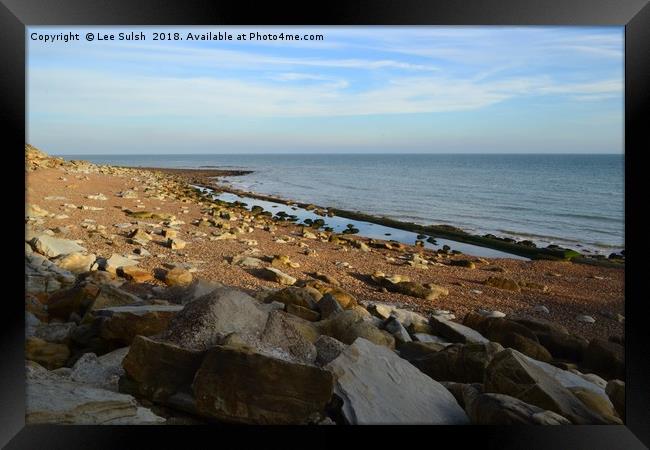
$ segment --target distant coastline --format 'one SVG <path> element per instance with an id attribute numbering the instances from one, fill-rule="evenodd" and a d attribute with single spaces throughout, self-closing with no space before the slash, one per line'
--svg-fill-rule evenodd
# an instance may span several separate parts
<path id="1" fill-rule="evenodd" d="M 264 155 L 177 155 L 165 155 L 157 160 L 153 155 L 107 156 L 103 160 L 100 154 L 90 157 L 92 161 L 101 164 L 146 168 L 157 168 L 173 173 L 193 173 L 193 182 L 205 185 L 211 184 L 210 177 L 219 177 L 218 189 L 239 195 L 272 201 L 290 202 L 294 200 L 305 205 L 315 202 L 336 209 L 338 216 L 356 220 L 363 220 L 409 231 L 434 234 L 479 245 L 497 249 L 527 257 L 540 253 L 537 249 L 531 248 L 531 242 L 537 243 L 537 247 L 546 247 L 550 244 L 575 250 L 588 256 L 588 260 L 606 260 L 610 253 L 618 254 L 622 247 L 611 246 L 610 251 L 605 247 L 599 255 L 589 251 L 590 244 L 583 246 L 579 243 L 599 241 L 596 237 L 589 238 L 587 230 L 601 226 L 594 223 L 588 206 L 583 211 L 568 209 L 564 218 L 561 209 L 567 206 L 560 200 L 558 210 L 549 209 L 553 205 L 543 206 L 537 205 L 524 197 L 508 201 L 513 205 L 512 210 L 526 209 L 530 206 L 538 209 L 543 216 L 537 215 L 532 210 L 518 220 L 522 221 L 520 226 L 510 225 L 507 220 L 502 221 L 498 219 L 502 213 L 515 217 L 520 217 L 519 211 L 508 212 L 503 210 L 491 218 L 492 222 L 483 227 L 466 227 L 465 220 L 455 220 L 453 211 L 448 211 L 448 205 L 452 202 L 476 196 L 476 192 L 454 193 L 445 199 L 443 204 L 435 207 L 433 216 L 437 217 L 444 213 L 448 216 L 445 220 L 418 218 L 410 219 L 408 214 L 393 214 L 383 206 L 384 211 L 373 211 L 374 207 L 369 208 L 362 189 L 355 197 L 361 202 L 353 202 L 343 197 L 332 198 L 327 191 L 309 190 L 294 184 L 300 177 L 305 178 L 302 174 L 295 175 L 305 166 L 313 172 L 323 169 L 316 164 L 324 158 L 302 154 L 295 158 Z M 545 239 L 544 230 L 527 227 L 540 219 L 544 220 L 549 213 L 558 216 L 561 220 L 572 224 L 573 230 L 562 228 L 552 233 L 559 238 Z M 334 153 L 327 157 L 334 162 L 333 171 L 340 170 L 341 162 L 355 162 L 359 164 L 360 172 L 364 172 L 364 164 L 375 159 L 365 155 L 338 157 Z M 594 170 L 594 178 L 570 180 L 567 184 L 575 183 L 584 185 L 584 189 L 594 190 L 588 183 L 603 183 L 607 174 Z M 538 158 L 544 164 L 558 158 L 545 155 L 520 155 L 513 160 L 533 161 Z M 616 155 L 579 156 L 581 165 L 584 160 L 608 161 L 610 157 L 617 161 Z M 340 187 L 337 192 L 344 196 L 357 186 L 364 187 L 364 179 L 358 182 L 352 177 L 343 194 Z M 407 208 L 415 211 L 423 206 L 417 206 L 418 197 L 411 205 L 410 196 L 408 201 L 399 205 L 397 211 Z M 494 155 L 487 156 L 475 155 L 465 160 L 492 161 Z M 416 161 L 427 160 L 429 155 L 399 155 L 405 158 L 414 157 Z M 278 183 L 278 177 L 283 177 L 285 173 L 291 175 L 286 184 Z M 510 161 L 512 155 L 502 154 L 496 161 Z M 416 189 L 415 195 L 426 195 L 427 186 L 423 186 L 421 191 Z M 315 186 L 323 182 L 324 176 L 320 176 L 316 173 Z M 489 195 L 495 191 L 481 189 L 478 195 Z M 413 184 L 414 180 L 406 178 L 401 181 L 405 186 Z M 572 160 L 571 155 L 561 155 L 560 162 Z M 499 204 L 499 198 L 487 200 L 484 204 Z M 380 160 L 393 158 L 397 155 L 377 155 Z M 605 222 L 603 231 L 617 224 Z M 547 175 L 555 173 L 553 169 L 547 170 L 541 165 Z M 550 179 L 549 192 L 553 195 L 552 188 L 554 179 Z M 551 246 L 552 256 L 557 257 L 558 251 Z M 584 198 L 588 205 L 597 199 Z M 277 168 L 283 164 L 287 166 L 286 170 Z M 447 155 L 442 161 L 457 156 Z M 531 217 L 531 222 L 527 222 L 525 217 Z M 585 228 L 579 228 L 581 223 L 585 224 Z M 394 185 L 403 190 L 403 185 Z M 480 208 L 474 214 L 481 214 Z M 617 203 L 613 199 L 605 201 Z M 597 190 L 604 188 L 599 184 Z M 231 183 L 225 186 L 224 181 Z M 599 208 L 603 203 L 599 200 Z M 523 241 L 524 245 L 516 244 Z M 564 176 L 561 172 L 558 177 Z"/>

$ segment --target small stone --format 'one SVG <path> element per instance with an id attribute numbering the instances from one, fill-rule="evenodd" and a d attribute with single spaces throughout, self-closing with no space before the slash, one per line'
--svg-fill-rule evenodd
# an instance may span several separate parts
<path id="1" fill-rule="evenodd" d="M 143 269 L 139 268 L 135 266 L 128 266 L 120 268 L 121 275 L 128 280 L 133 281 L 140 283 L 150 281 L 154 278 L 151 273 Z"/>
<path id="2" fill-rule="evenodd" d="M 506 314 L 502 312 L 498 311 L 492 311 L 483 309 L 479 309 L 477 312 L 482 315 L 489 318 L 502 318 L 506 316 Z"/>
<path id="3" fill-rule="evenodd" d="M 595 323 L 595 319 L 592 317 L 588 315 L 579 315 L 575 317 L 578 322 L 593 324 L 591 323 Z"/>
<path id="4" fill-rule="evenodd" d="M 536 305 L 533 309 L 533 311 L 538 313 L 549 314 L 550 312 L 548 308 L 546 306 L 542 305 Z"/>
<path id="5" fill-rule="evenodd" d="M 296 283 L 297 279 L 275 268 L 270 267 L 262 269 L 262 274 L 266 279 L 277 282 L 277 283 L 285 285 L 292 285 Z"/>
<path id="6" fill-rule="evenodd" d="M 169 238 L 167 242 L 167 246 L 173 250 L 177 250 L 185 248 L 186 244 L 186 242 L 178 238 Z"/>

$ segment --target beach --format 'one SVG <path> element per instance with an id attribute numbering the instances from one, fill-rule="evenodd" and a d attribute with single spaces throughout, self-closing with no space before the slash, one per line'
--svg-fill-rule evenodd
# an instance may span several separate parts
<path id="1" fill-rule="evenodd" d="M 548 321 L 585 340 L 622 341 L 624 329 L 624 264 L 597 265 L 561 260 L 477 256 L 467 252 L 459 254 L 410 244 L 390 242 L 391 236 L 372 240 L 356 234 L 333 233 L 272 217 L 236 204 L 214 201 L 193 186 L 209 187 L 217 192 L 234 192 L 240 195 L 256 195 L 219 183 L 219 176 L 232 177 L 242 173 L 230 170 L 190 170 L 123 168 L 80 162 L 54 162 L 40 155 L 26 173 L 28 216 L 26 243 L 45 232 L 50 236 L 75 242 L 95 257 L 88 270 L 112 273 L 111 278 L 125 283 L 119 287 L 147 301 L 158 297 L 156 289 L 169 285 L 168 273 L 178 267 L 184 276 L 234 288 L 262 300 L 288 285 L 303 286 L 325 280 L 352 296 L 361 308 L 374 312 L 373 305 L 383 304 L 417 313 L 425 317 L 441 317 L 461 324 L 469 314 L 517 320 Z M 52 299 L 47 291 L 30 294 L 36 306 L 29 306 L 28 311 L 40 311 Z M 111 261 L 132 261 L 137 270 L 125 270 L 118 264 L 111 267 Z M 315 320 L 316 312 L 299 310 L 298 315 L 307 320 Z M 409 282 L 408 288 L 396 288 L 402 279 Z M 279 270 L 281 275 L 270 275 L 268 267 Z M 68 359 L 62 367 L 75 363 Z"/>

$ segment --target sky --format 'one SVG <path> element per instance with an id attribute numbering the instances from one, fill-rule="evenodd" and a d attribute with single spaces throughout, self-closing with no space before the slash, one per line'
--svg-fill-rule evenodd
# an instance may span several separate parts
<path id="1" fill-rule="evenodd" d="M 321 153 L 623 153 L 624 109 L 624 27 L 449 27 L 429 26 L 407 27 L 135 27 L 29 27 L 27 31 L 27 142 L 51 154 Z M 240 33 L 322 35 L 323 40 L 279 41 L 188 41 L 187 34 Z M 86 33 L 114 34 L 144 31 L 146 41 L 86 41 Z M 31 40 L 32 33 L 45 34 L 79 33 L 81 40 L 67 43 Z M 152 41 L 153 32 L 178 33 L 182 41 Z"/>

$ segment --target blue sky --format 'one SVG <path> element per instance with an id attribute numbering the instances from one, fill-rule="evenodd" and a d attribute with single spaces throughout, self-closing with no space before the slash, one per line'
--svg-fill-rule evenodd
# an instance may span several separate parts
<path id="1" fill-rule="evenodd" d="M 595 153 L 623 153 L 623 54 L 624 28 L 615 27 L 418 27 L 334 27 L 312 28 L 280 27 L 211 27 L 30 27 L 27 32 L 28 62 L 27 74 L 28 142 L 52 154 L 162 153 L 336 153 L 340 152 Z M 188 32 L 269 33 L 323 34 L 325 40 L 293 42 L 151 41 L 152 31 L 178 32 L 185 38 Z M 86 32 L 116 33 L 145 30 L 147 41 L 86 42 Z M 29 39 L 32 32 L 53 34 L 72 31 L 80 34 L 82 41 L 46 43 Z"/>

